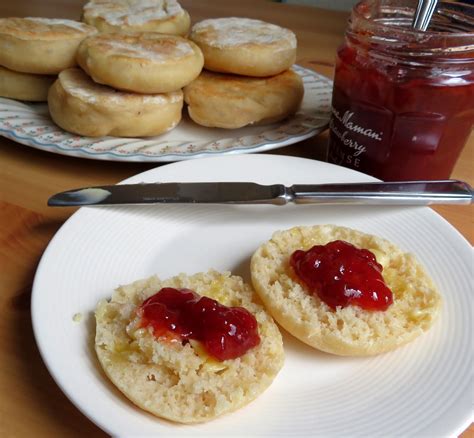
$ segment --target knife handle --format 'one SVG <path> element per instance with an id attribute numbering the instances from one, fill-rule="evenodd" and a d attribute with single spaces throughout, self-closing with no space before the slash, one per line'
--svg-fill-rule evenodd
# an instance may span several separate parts
<path id="1" fill-rule="evenodd" d="M 441 180 L 438 181 L 379 182 L 367 183 L 335 184 L 307 185 L 294 185 L 289 188 L 287 199 L 299 204 L 310 203 L 336 203 L 359 204 L 379 204 L 382 200 L 384 205 L 424 205 L 440 203 L 445 204 L 471 204 L 473 200 L 473 190 L 467 183 L 456 180 Z"/>

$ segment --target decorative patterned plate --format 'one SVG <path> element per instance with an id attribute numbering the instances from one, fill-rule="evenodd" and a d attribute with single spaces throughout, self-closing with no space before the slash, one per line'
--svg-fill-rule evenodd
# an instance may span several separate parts
<path id="1" fill-rule="evenodd" d="M 22 144 L 46 151 L 83 158 L 116 161 L 153 162 L 169 162 L 214 155 L 262 152 L 289 145 L 311 137 L 321 132 L 328 126 L 333 82 L 311 70 L 295 65 L 294 70 L 300 74 L 304 82 L 305 94 L 301 108 L 296 115 L 278 124 L 246 127 L 240 129 L 230 130 L 203 127 L 196 124 L 188 118 L 185 110 L 183 119 L 176 129 L 157 137 L 143 138 L 132 138 L 110 137 L 94 138 L 78 136 L 64 131 L 53 123 L 49 116 L 47 104 L 24 103 L 9 99 L 0 98 L 0 135 Z"/>

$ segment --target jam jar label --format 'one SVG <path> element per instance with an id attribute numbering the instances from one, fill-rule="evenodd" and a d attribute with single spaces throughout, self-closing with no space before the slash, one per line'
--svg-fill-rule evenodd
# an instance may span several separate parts
<path id="1" fill-rule="evenodd" d="M 391 111 L 362 102 L 350 101 L 342 91 L 334 89 L 332 112 L 330 123 L 330 138 L 328 160 L 333 163 L 365 172 L 370 173 L 376 163 L 382 163 L 388 158 L 391 129 L 393 121 L 393 115 Z"/>

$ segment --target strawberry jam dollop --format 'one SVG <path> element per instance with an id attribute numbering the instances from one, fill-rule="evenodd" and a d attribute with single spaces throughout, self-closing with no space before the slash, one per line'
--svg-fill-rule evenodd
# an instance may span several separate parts
<path id="1" fill-rule="evenodd" d="M 373 253 L 365 249 L 360 249 L 345 241 L 337 240 L 324 245 L 316 245 L 307 251 L 297 250 L 291 255 L 290 264 L 297 276 L 308 289 L 333 309 L 338 306 L 343 307 L 350 305 L 356 305 L 366 310 L 373 311 L 384 311 L 394 302 L 391 290 L 386 285 L 382 275 L 383 267 L 377 262 Z"/>
<path id="2" fill-rule="evenodd" d="M 260 343 L 257 321 L 251 313 L 242 307 L 227 307 L 208 297 L 199 295 L 190 289 L 177 289 L 168 287 L 162 289 L 152 296 L 145 300 L 139 308 L 138 313 L 141 317 L 141 327 L 151 327 L 155 337 L 165 339 L 185 342 L 190 339 L 199 340 L 209 355 L 221 361 L 239 357 Z"/>

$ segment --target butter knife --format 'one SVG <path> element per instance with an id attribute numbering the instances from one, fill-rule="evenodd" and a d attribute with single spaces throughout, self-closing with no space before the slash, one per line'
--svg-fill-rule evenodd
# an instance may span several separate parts
<path id="1" fill-rule="evenodd" d="M 319 203 L 346 204 L 400 205 L 457 204 L 471 204 L 473 199 L 473 191 L 467 183 L 456 180 L 440 180 L 434 181 L 384 182 L 322 184 L 311 185 L 297 184 L 288 187 L 282 184 L 264 185 L 251 182 L 190 182 L 182 183 L 174 182 L 129 184 L 80 188 L 56 194 L 48 200 L 48 206 L 120 205 L 143 204 L 192 203 L 227 204 L 269 204 L 282 205 L 292 202 L 299 204 Z"/>

